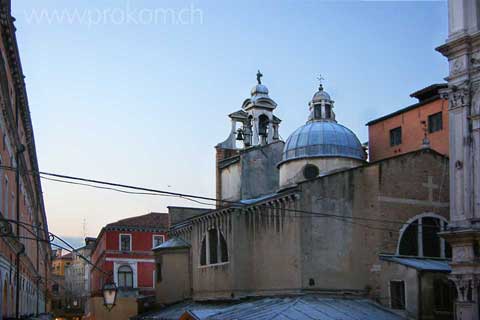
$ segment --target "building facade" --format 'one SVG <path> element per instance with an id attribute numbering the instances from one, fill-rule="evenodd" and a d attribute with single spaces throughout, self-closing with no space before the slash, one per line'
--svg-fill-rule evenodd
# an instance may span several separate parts
<path id="1" fill-rule="evenodd" d="M 39 239 L 48 240 L 48 228 L 40 180 L 38 174 L 26 174 L 26 172 L 39 172 L 34 135 L 26 91 L 25 84 L 15 32 L 14 19 L 11 15 L 11 0 L 0 0 L 0 109 L 0 133 L 1 137 L 0 150 L 0 208 L 1 218 L 9 221 L 12 234 L 0 238 L 0 309 L 3 317 L 28 315 L 45 312 L 48 307 L 47 297 L 50 284 L 50 275 L 51 250 L 48 243 Z"/>
<path id="2" fill-rule="evenodd" d="M 447 156 L 427 147 L 368 163 L 364 148 L 354 133 L 336 121 L 333 98 L 320 86 L 308 105 L 307 122 L 292 133 L 285 142 L 272 140 L 259 145 L 236 146 L 223 144 L 217 146 L 217 177 L 221 177 L 221 187 L 217 185 L 220 207 L 172 224 L 170 231 L 170 240 L 154 249 L 157 269 L 157 302 L 161 304 L 184 303 L 166 309 L 157 316 L 168 320 L 171 314 L 200 311 L 210 301 L 231 303 L 216 309 L 217 314 L 204 319 L 221 319 L 234 304 L 252 299 L 257 303 L 272 303 L 274 297 L 288 297 L 308 296 L 317 303 L 316 310 L 303 310 L 314 319 L 315 312 L 331 312 L 329 304 L 356 303 L 360 300 L 389 309 L 389 315 L 362 314 L 364 318 L 401 319 L 406 317 L 418 319 L 452 319 L 454 290 L 448 279 L 451 248 L 437 234 L 447 228 L 449 208 L 448 168 L 449 162 Z M 273 180 L 257 189 L 248 186 L 265 177 Z M 279 159 L 275 165 L 269 165 L 270 159 Z M 338 319 L 348 319 L 340 313 L 336 314 Z M 281 302 L 272 308 L 281 308 Z M 219 160 L 218 154 L 226 156 Z"/>
<path id="3" fill-rule="evenodd" d="M 480 57 L 480 2 L 467 0 L 448 0 L 449 32 L 446 43 L 436 49 L 448 59 L 449 64 L 448 85 L 445 94 L 449 100 L 450 136 L 450 222 L 449 229 L 442 234 L 452 246 L 453 251 L 451 280 L 456 284 L 458 295 L 456 306 L 457 318 L 463 320 L 478 319 L 480 315 L 480 253 L 479 249 L 480 233 Z"/>
<path id="4" fill-rule="evenodd" d="M 72 253 L 65 253 L 63 249 L 54 250 L 54 256 L 52 260 L 52 275 L 50 283 L 51 291 L 51 311 L 55 317 L 60 318 L 66 318 L 68 315 L 68 311 L 70 307 L 67 308 L 68 304 L 68 298 L 70 294 L 66 286 L 66 277 L 65 277 L 67 268 L 72 264 L 73 258 Z"/>
<path id="5" fill-rule="evenodd" d="M 85 245 L 74 250 L 71 255 L 71 261 L 69 265 L 65 266 L 65 281 L 64 283 L 66 292 L 65 295 L 66 303 L 64 304 L 71 318 L 75 319 L 79 319 L 87 313 L 87 302 L 90 295 L 90 275 L 91 265 L 86 261 L 91 259 L 91 252 L 95 244 L 96 239 L 87 237 L 85 240 Z"/>
<path id="6" fill-rule="evenodd" d="M 91 267 L 91 285 L 90 289 L 91 297 L 89 303 L 89 318 L 94 319 L 126 319 L 137 314 L 137 300 L 155 295 L 155 266 L 152 249 L 165 241 L 170 222 L 168 213 L 152 213 L 125 219 L 106 225 L 101 231 L 92 250 L 91 261 L 97 268 Z M 120 302 L 110 313 L 103 307 L 102 288 L 105 283 L 114 281 L 119 289 L 118 298 Z"/>
<path id="7" fill-rule="evenodd" d="M 369 160 L 373 162 L 417 150 L 429 143 L 429 147 L 441 154 L 448 156 L 449 152 L 448 134 L 449 130 L 448 105 L 448 101 L 439 95 L 441 90 L 446 88 L 447 84 L 435 84 L 412 93 L 410 97 L 418 99 L 418 102 L 395 112 L 371 121 L 367 123 L 369 138 Z"/>

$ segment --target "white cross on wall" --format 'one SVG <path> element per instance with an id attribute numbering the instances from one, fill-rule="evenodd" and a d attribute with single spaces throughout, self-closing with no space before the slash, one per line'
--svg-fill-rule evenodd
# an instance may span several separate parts
<path id="1" fill-rule="evenodd" d="M 433 193 L 434 189 L 438 189 L 438 185 L 434 184 L 433 181 L 433 176 L 428 176 L 428 182 L 426 183 L 424 183 L 421 185 L 427 188 L 428 188 L 428 197 L 429 201 L 433 201 Z"/>

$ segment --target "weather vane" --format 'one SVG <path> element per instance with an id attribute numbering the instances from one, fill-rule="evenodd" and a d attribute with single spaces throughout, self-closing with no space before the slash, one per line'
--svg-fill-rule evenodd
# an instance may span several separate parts
<path id="1" fill-rule="evenodd" d="M 256 74 L 258 84 L 261 84 L 261 77 L 263 77 L 263 75 L 260 71 L 259 69 L 257 72 L 257 76 Z"/>
<path id="2" fill-rule="evenodd" d="M 319 82 L 319 90 L 323 90 L 323 86 L 322 82 L 324 79 L 321 74 L 317 77 L 317 79 Z"/>

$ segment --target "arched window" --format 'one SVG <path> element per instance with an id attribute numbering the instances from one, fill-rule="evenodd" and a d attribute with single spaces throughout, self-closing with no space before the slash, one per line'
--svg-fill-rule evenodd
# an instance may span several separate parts
<path id="1" fill-rule="evenodd" d="M 207 265 L 221 263 L 228 261 L 228 253 L 227 244 L 225 239 L 223 235 L 219 229 L 214 228 L 207 231 L 203 239 L 201 244 L 200 259 L 200 265 Z"/>
<path id="2" fill-rule="evenodd" d="M 321 104 L 318 104 L 314 106 L 314 119 L 320 119 L 322 118 L 321 111 Z"/>
<path id="3" fill-rule="evenodd" d="M 431 214 L 426 214 L 413 219 L 400 231 L 400 239 L 398 247 L 398 254 L 408 256 L 432 257 L 451 258 L 451 248 L 447 242 L 438 236 L 438 233 L 446 229 L 447 222 L 444 218 Z"/>
<path id="4" fill-rule="evenodd" d="M 126 265 L 123 265 L 118 268 L 118 287 L 121 288 L 133 288 L 133 272 L 130 266 Z"/>
<path id="5" fill-rule="evenodd" d="M 331 119 L 332 117 L 331 110 L 331 106 L 329 105 L 325 105 L 325 119 Z"/>
<path id="6" fill-rule="evenodd" d="M 259 116 L 259 135 L 262 136 L 266 137 L 268 135 L 268 131 L 269 119 L 266 115 L 263 114 Z"/>

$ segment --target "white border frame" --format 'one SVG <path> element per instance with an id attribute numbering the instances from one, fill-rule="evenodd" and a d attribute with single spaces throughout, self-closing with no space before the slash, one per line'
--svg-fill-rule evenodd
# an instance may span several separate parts
<path id="1" fill-rule="evenodd" d="M 123 252 L 132 252 L 133 250 L 132 234 L 130 234 L 120 233 L 118 239 L 118 245 L 119 243 L 118 251 Z M 130 240 L 130 247 L 128 251 L 122 250 L 121 249 L 121 237 L 123 236 L 129 236 Z"/>
<path id="2" fill-rule="evenodd" d="M 114 281 L 118 288 L 118 270 L 121 266 L 125 265 L 129 266 L 132 270 L 133 289 L 139 288 L 138 287 L 138 266 L 136 261 L 124 261 L 126 260 L 122 261 L 114 262 Z"/>

